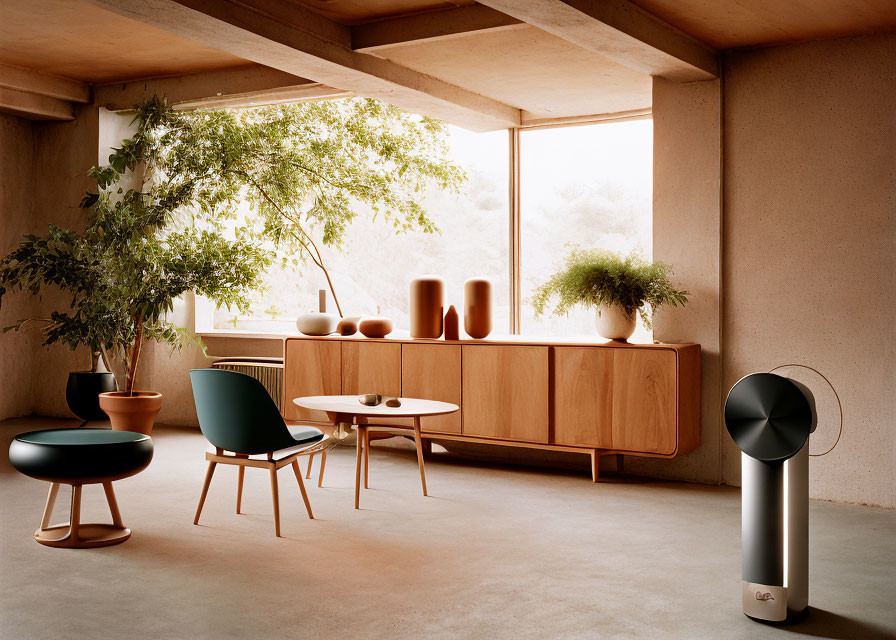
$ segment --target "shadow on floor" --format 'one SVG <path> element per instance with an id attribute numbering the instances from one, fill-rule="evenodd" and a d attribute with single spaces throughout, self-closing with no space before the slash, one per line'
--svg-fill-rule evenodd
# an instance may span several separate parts
<path id="1" fill-rule="evenodd" d="M 777 628 L 812 637 L 827 638 L 835 640 L 894 640 L 896 633 L 893 629 L 888 629 L 829 611 L 810 606 L 804 614 L 796 621 L 788 623 L 771 625 Z"/>

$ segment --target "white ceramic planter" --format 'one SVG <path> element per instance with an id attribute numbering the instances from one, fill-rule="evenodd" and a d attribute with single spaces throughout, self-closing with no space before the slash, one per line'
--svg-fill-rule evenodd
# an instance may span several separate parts
<path id="1" fill-rule="evenodd" d="M 599 335 L 605 338 L 612 340 L 626 341 L 635 332 L 637 317 L 637 311 L 627 315 L 624 310 L 619 306 L 614 304 L 609 305 L 600 305 L 597 310 L 596 317 L 596 328 Z"/>

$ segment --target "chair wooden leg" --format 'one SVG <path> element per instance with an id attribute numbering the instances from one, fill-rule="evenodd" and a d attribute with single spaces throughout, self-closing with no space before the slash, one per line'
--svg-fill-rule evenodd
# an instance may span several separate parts
<path id="1" fill-rule="evenodd" d="M 277 474 L 277 470 L 275 465 L 271 463 L 270 470 L 270 476 L 272 495 L 275 530 L 275 536 L 280 538 L 280 523 L 279 500 L 279 496 Z"/>
<path id="2" fill-rule="evenodd" d="M 424 461 L 422 445 L 421 426 L 421 422 L 419 417 L 414 417 L 414 436 L 415 440 L 419 471 L 422 485 L 423 495 L 428 496 L 427 492 L 424 467 Z"/>
<path id="3" fill-rule="evenodd" d="M 305 478 L 310 480 L 311 476 L 312 468 L 314 456 L 316 455 L 315 453 L 311 453 L 308 457 L 308 462 L 306 474 Z"/>
<path id="4" fill-rule="evenodd" d="M 59 483 L 51 483 L 40 528 L 42 530 L 49 528 L 52 513 L 59 490 Z"/>
<path id="5" fill-rule="evenodd" d="M 370 437 L 370 431 L 366 427 L 364 430 L 364 487 L 365 489 L 369 488 L 368 484 L 369 472 L 369 467 Z"/>
<path id="6" fill-rule="evenodd" d="M 111 482 L 104 482 L 103 486 L 105 494 L 110 510 L 112 516 L 113 524 L 118 527 L 124 527 Z"/>
<path id="7" fill-rule="evenodd" d="M 301 493 L 310 520 L 314 518 L 310 504 L 301 474 L 297 460 L 293 460 L 292 465 Z"/>
<path id="8" fill-rule="evenodd" d="M 241 508 L 241 500 L 244 482 L 245 468 L 243 465 L 238 465 L 238 485 L 237 489 L 236 510 L 236 514 L 240 514 Z"/>
<path id="9" fill-rule="evenodd" d="M 213 461 L 210 461 L 206 475 L 200 499 L 194 519 L 193 525 L 198 525 L 200 516 L 207 494 L 214 471 L 217 463 Z"/>
<path id="10" fill-rule="evenodd" d="M 354 508 L 359 509 L 360 482 L 362 458 L 362 451 L 364 438 L 363 436 L 362 427 L 358 426 L 358 435 L 356 447 L 356 459 L 355 482 L 355 495 Z"/>
<path id="11" fill-rule="evenodd" d="M 319 472 L 318 487 L 322 487 L 322 483 L 324 474 L 324 470 L 327 458 L 327 450 L 323 450 L 321 458 L 321 464 Z"/>
<path id="12" fill-rule="evenodd" d="M 75 542 L 79 540 L 80 516 L 82 485 L 73 485 L 70 520 L 70 530 L 69 537 Z"/>

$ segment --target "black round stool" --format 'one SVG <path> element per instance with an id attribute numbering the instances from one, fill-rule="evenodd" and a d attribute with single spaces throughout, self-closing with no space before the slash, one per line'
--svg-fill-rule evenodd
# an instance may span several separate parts
<path id="1" fill-rule="evenodd" d="M 121 543 L 128 539 L 132 531 L 123 526 L 111 482 L 134 475 L 147 467 L 153 457 L 153 445 L 150 437 L 139 433 L 106 429 L 82 428 L 35 431 L 16 435 L 10 446 L 9 455 L 11 464 L 20 472 L 31 477 L 51 483 L 41 525 L 34 535 L 37 542 L 48 546 L 78 548 L 107 546 Z M 103 484 L 114 524 L 81 524 L 80 519 L 81 490 L 84 484 Z M 55 526 L 48 526 L 60 484 L 72 484 L 71 514 L 69 523 Z"/>

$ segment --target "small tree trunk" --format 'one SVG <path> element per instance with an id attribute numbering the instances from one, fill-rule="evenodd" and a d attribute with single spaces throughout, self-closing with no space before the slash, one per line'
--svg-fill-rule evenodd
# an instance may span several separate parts
<path id="1" fill-rule="evenodd" d="M 142 344 L 143 330 L 143 323 L 142 318 L 138 317 L 134 319 L 135 329 L 135 336 L 129 359 L 127 371 L 125 390 L 129 396 L 133 395 L 133 388 L 134 386 L 138 362 Z"/>
<path id="2" fill-rule="evenodd" d="M 99 351 L 91 351 L 91 364 L 90 373 L 97 373 L 97 367 L 100 355 Z"/>

